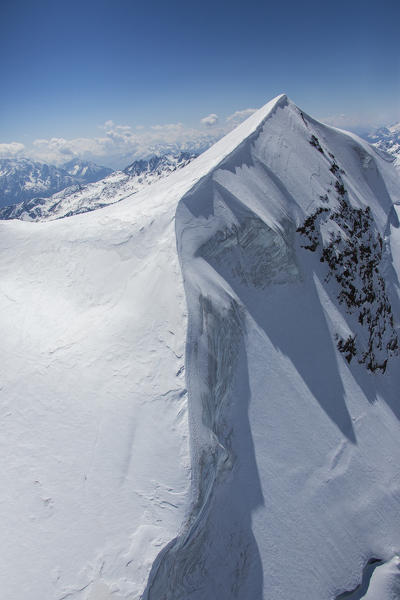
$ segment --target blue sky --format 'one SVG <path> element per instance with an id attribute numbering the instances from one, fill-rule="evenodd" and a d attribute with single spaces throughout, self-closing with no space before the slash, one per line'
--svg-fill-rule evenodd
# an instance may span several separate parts
<path id="1" fill-rule="evenodd" d="M 88 155 L 97 153 L 90 140 L 131 132 L 145 140 L 145 132 L 157 126 L 181 123 L 179 132 L 212 131 L 200 119 L 212 113 L 219 117 L 214 127 L 222 127 L 227 117 L 238 110 L 258 107 L 283 91 L 309 114 L 348 126 L 400 121 L 400 58 L 398 38 L 400 7 L 398 0 L 351 0 L 294 2 L 290 0 L 269 2 L 253 1 L 208 2 L 109 0 L 3 0 L 0 27 L 0 56 L 2 84 L 0 98 L 0 146 L 14 142 L 31 151 L 34 140 L 43 140 L 34 146 L 38 154 L 46 148 L 45 140 L 87 140 L 80 145 Z M 77 142 L 66 150 L 79 152 Z M 170 126 L 169 139 L 175 135 Z"/>

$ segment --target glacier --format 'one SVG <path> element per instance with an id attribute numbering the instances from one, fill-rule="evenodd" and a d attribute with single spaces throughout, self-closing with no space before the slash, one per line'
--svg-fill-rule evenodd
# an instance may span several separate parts
<path id="1" fill-rule="evenodd" d="M 0 586 L 8 599 L 137 600 L 296 600 L 333 600 L 345 597 L 388 600 L 398 593 L 400 579 L 399 364 L 400 180 L 390 160 L 357 136 L 318 123 L 281 94 L 191 163 L 120 202 L 91 212 L 45 222 L 1 221 L 0 245 L 2 405 L 1 433 L 3 486 L 0 509 L 3 544 Z"/>

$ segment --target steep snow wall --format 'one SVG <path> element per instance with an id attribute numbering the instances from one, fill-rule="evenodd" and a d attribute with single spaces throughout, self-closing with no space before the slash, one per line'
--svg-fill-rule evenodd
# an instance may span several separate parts
<path id="1" fill-rule="evenodd" d="M 192 508 L 184 531 L 160 554 L 153 567 L 144 598 L 172 600 L 215 598 L 222 600 L 236 598 L 287 600 L 292 598 L 331 599 L 357 587 L 363 576 L 363 565 L 372 557 L 390 561 L 400 547 L 398 458 L 399 415 L 398 304 L 398 263 L 393 264 L 390 243 L 390 225 L 399 191 L 395 173 L 365 144 L 354 137 L 318 124 L 283 97 L 257 129 L 181 199 L 176 216 L 177 244 L 184 278 L 189 316 L 186 358 L 192 453 Z M 362 348 L 369 343 L 374 360 L 365 360 L 361 349 L 348 353 L 347 338 Z M 354 286 L 356 305 L 347 299 Z M 323 224 L 317 223 L 320 214 L 327 216 Z M 353 271 L 345 260 L 353 256 Z M 364 290 L 372 284 L 372 296 Z"/>

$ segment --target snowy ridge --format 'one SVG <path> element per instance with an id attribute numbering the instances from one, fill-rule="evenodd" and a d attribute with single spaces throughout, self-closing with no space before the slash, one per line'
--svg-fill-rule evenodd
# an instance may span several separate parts
<path id="1" fill-rule="evenodd" d="M 2 587 L 9 600 L 22 597 L 85 600 L 202 600 L 206 598 L 266 600 L 331 600 L 356 590 L 373 558 L 380 562 L 367 581 L 369 599 L 389 600 L 399 584 L 396 555 L 400 552 L 399 497 L 399 359 L 392 342 L 399 326 L 400 231 L 397 210 L 400 199 L 399 179 L 391 165 L 361 139 L 315 122 L 281 95 L 191 163 L 118 204 L 70 219 L 33 224 L 16 221 L 1 223 L 1 324 L 8 347 L 0 358 L 4 366 L 2 458 L 8 494 L 0 509 L 7 554 Z M 358 340 L 372 342 L 378 369 L 369 369 Z M 363 297 L 362 306 L 349 306 L 343 291 L 358 299 L 371 282 L 376 297 Z M 339 345 L 353 335 L 357 349 L 351 360 Z M 364 330 L 357 311 L 365 308 L 373 325 Z M 333 235 L 340 236 L 337 255 L 330 244 Z M 345 260 L 357 255 L 357 265 L 352 272 Z M 15 439 L 23 441 L 10 456 Z"/>
<path id="2" fill-rule="evenodd" d="M 319 582 L 301 576 L 308 566 L 293 567 L 293 561 L 299 562 L 299 548 L 294 549 L 292 560 L 286 558 L 292 543 L 290 535 L 282 545 L 283 554 L 276 555 L 276 541 L 282 537 L 286 520 L 281 520 L 269 528 L 251 523 L 253 510 L 260 511 L 271 482 L 259 464 L 260 476 L 255 465 L 259 454 L 255 452 L 249 431 L 257 430 L 255 422 L 248 422 L 245 399 L 249 392 L 244 382 L 253 389 L 263 389 L 254 382 L 263 378 L 253 363 L 265 357 L 264 369 L 268 369 L 268 346 L 251 356 L 251 337 L 262 337 L 260 325 L 265 319 L 263 305 L 268 299 L 259 292 L 276 283 L 291 295 L 290 286 L 300 287 L 305 274 L 295 250 L 299 245 L 294 224 L 298 224 L 297 232 L 301 233 L 302 214 L 309 214 L 312 206 L 340 205 L 343 196 L 341 175 L 333 154 L 314 143 L 316 132 L 324 138 L 337 137 L 335 133 L 322 129 L 283 98 L 276 104 L 286 112 L 273 114 L 265 124 L 265 131 L 254 134 L 181 200 L 177 213 L 177 238 L 184 276 L 190 316 L 187 347 L 187 378 L 192 415 L 193 478 L 196 494 L 186 531 L 161 554 L 153 569 L 145 596 L 146 600 L 191 598 L 197 600 L 217 594 L 219 598 L 259 598 L 272 597 L 268 573 L 279 573 L 279 566 L 287 562 L 297 573 L 288 579 L 282 566 L 272 598 L 331 598 L 340 585 L 349 590 L 344 580 L 333 582 L 328 590 L 329 570 L 320 573 Z M 289 169 L 268 170 L 268 163 L 278 161 L 286 162 L 287 156 L 278 149 L 286 146 L 282 133 L 299 128 L 303 138 L 302 150 L 317 167 L 318 179 L 310 199 L 309 178 L 304 178 L 304 191 L 298 188 L 302 177 L 292 178 Z M 323 407 L 351 444 L 355 439 L 349 417 L 335 405 L 339 400 L 332 395 L 332 406 Z M 285 320 L 289 306 L 285 300 L 282 320 L 278 304 L 274 303 L 273 317 L 279 323 Z M 274 119 L 285 119 L 274 144 L 263 135 L 274 137 Z M 390 206 L 383 197 L 383 206 L 375 205 L 377 219 L 383 224 L 382 209 L 390 213 Z M 276 513 L 278 505 L 285 506 L 285 495 L 278 501 L 279 492 L 266 511 Z M 306 139 L 325 159 L 315 160 L 305 146 Z M 317 553 L 309 550 L 306 563 L 321 566 Z M 367 190 L 358 180 L 359 194 L 352 197 L 357 206 Z M 274 402 L 273 391 L 269 377 L 265 375 L 268 400 Z M 287 378 L 290 370 L 282 367 L 282 356 L 274 368 Z M 295 318 L 288 332 L 296 339 L 299 327 Z M 302 350 L 310 358 L 316 354 L 309 341 Z M 314 537 L 312 524 L 300 543 Z M 326 364 L 317 361 L 317 367 L 329 378 Z M 371 165 L 366 178 L 370 186 L 375 165 Z M 258 447 L 265 455 L 268 441 Z M 354 145 L 353 152 L 364 155 L 362 149 Z M 322 335 L 314 334 L 316 341 L 322 343 Z M 375 185 L 378 192 L 380 184 L 378 175 Z M 273 552 L 267 550 L 272 538 Z M 315 193 L 325 185 L 324 193 Z M 307 305 L 312 298 L 306 292 Z M 298 499 L 294 486 L 291 494 Z M 282 177 L 281 181 L 275 177 L 277 171 Z M 385 352 L 391 356 L 391 346 Z M 269 332 L 263 324 L 264 334 Z"/>

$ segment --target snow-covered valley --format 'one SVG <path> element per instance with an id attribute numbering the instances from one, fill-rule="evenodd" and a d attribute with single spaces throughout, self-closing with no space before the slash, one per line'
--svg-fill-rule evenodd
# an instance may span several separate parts
<path id="1" fill-rule="evenodd" d="M 235 600 L 331 600 L 349 598 L 388 600 L 398 595 L 400 539 L 400 376 L 398 348 L 400 248 L 400 179 L 391 162 L 358 137 L 317 123 L 283 95 L 273 100 L 195 160 L 116 204 L 73 217 L 34 223 L 15 220 L 0 222 L 0 300 L 2 384 L 1 455 L 4 485 L 0 505 L 3 546 L 1 588 L 7 600 Z"/>

